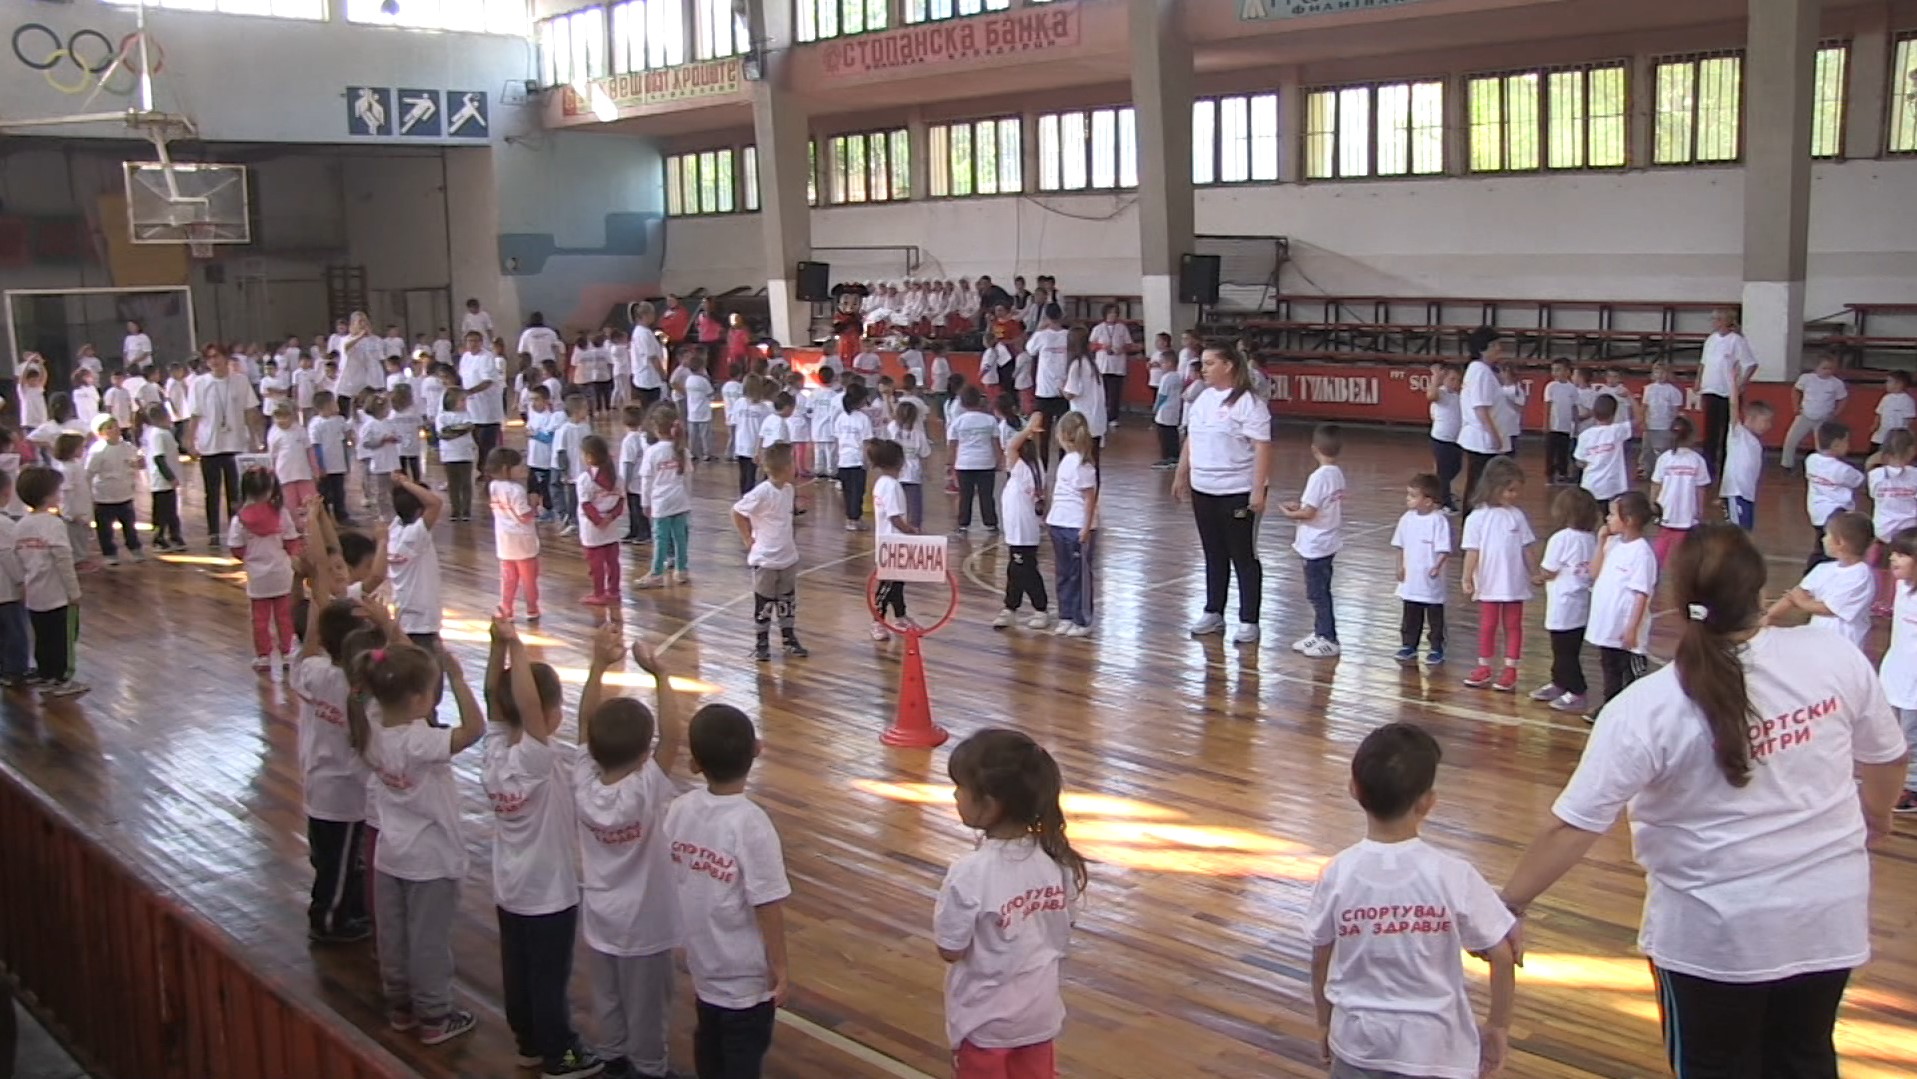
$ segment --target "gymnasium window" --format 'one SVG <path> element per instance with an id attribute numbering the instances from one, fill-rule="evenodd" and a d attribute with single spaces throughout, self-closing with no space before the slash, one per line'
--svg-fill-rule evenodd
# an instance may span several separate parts
<path id="1" fill-rule="evenodd" d="M 1816 158 L 1836 158 L 1842 156 L 1849 46 L 1847 42 L 1824 42 L 1817 49 L 1814 63 L 1811 155 Z"/>
<path id="2" fill-rule="evenodd" d="M 796 7 L 798 41 L 807 42 L 886 29 L 888 22 L 888 0 L 794 0 Z"/>
<path id="3" fill-rule="evenodd" d="M 928 126 L 928 193 L 933 197 L 958 197 L 1015 194 L 1022 191 L 1022 137 L 1020 117 L 993 119 Z"/>
<path id="4" fill-rule="evenodd" d="M 912 24 L 976 15 L 988 11 L 1002 11 L 1010 9 L 1010 0 L 906 0 L 903 15 L 904 23 Z"/>
<path id="5" fill-rule="evenodd" d="M 1316 179 L 1433 175 L 1444 172 L 1444 83 L 1436 79 L 1407 82 L 1314 89 L 1306 95 L 1305 178 Z"/>
<path id="6" fill-rule="evenodd" d="M 1731 52 L 1654 60 L 1655 120 L 1653 142 L 1653 163 L 1660 165 L 1731 162 L 1741 158 L 1741 53 Z"/>
<path id="7" fill-rule="evenodd" d="M 1277 93 L 1197 99 L 1193 105 L 1192 181 L 1196 184 L 1251 182 L 1275 182 L 1278 178 L 1279 145 Z"/>
<path id="8" fill-rule="evenodd" d="M 1917 31 L 1901 34 L 1895 45 L 1891 74 L 1888 152 L 1902 154 L 1917 153 Z"/>
<path id="9" fill-rule="evenodd" d="M 578 85 L 607 74 L 607 50 L 606 12 L 603 7 L 592 7 L 542 21 L 537 27 L 536 37 L 540 59 L 542 84 L 546 86 Z"/>
<path id="10" fill-rule="evenodd" d="M 684 25 L 684 5 L 677 0 L 624 0 L 610 7 L 613 51 L 611 66 L 614 72 L 632 72 L 680 65 L 686 62 L 686 35 Z"/>
<path id="11" fill-rule="evenodd" d="M 1127 106 L 1040 115 L 1038 123 L 1040 173 L 1038 186 L 1041 191 L 1108 190 L 1137 187 L 1137 146 L 1134 108 Z"/>
<path id="12" fill-rule="evenodd" d="M 734 149 L 728 148 L 667 156 L 665 163 L 666 193 L 666 210 L 669 217 L 724 214 L 757 209 L 759 200 L 756 182 L 756 151 L 748 146 L 744 152 L 747 169 L 743 178 L 743 199 L 739 187 L 741 179 L 735 166 L 740 155 Z"/>
<path id="13" fill-rule="evenodd" d="M 736 10 L 731 0 L 692 0 L 695 17 L 695 57 L 700 60 L 715 59 L 745 53 L 750 50 L 750 38 L 742 7 Z"/>
<path id="14" fill-rule="evenodd" d="M 1552 170 L 1623 167 L 1627 160 L 1627 69 L 1623 61 L 1568 68 L 1514 72 L 1470 77 L 1467 81 L 1470 142 L 1469 169 L 1474 172 Z"/>
<path id="15" fill-rule="evenodd" d="M 744 210 L 755 213 L 761 209 L 760 200 L 758 167 L 756 146 L 746 146 L 741 153 Z"/>
<path id="16" fill-rule="evenodd" d="M 327 17 L 326 0 L 146 0 L 145 7 L 230 14 L 251 15 L 324 21 Z M 138 0 L 105 0 L 110 3 L 130 7 Z M 521 4 L 522 32 L 524 8 Z"/>
<path id="17" fill-rule="evenodd" d="M 527 0 L 403 0 L 391 15 L 384 10 L 382 0 L 344 0 L 347 21 L 412 28 L 517 35 L 524 36 L 529 15 Z M 223 10 L 236 0 L 218 0 Z M 259 6 L 262 0 L 246 0 L 252 6 Z M 271 0 L 276 7 L 286 0 Z M 603 9 L 600 16 L 603 28 Z"/>
<path id="18" fill-rule="evenodd" d="M 907 130 L 901 129 L 835 136 L 826 141 L 826 202 L 833 205 L 906 200 L 910 193 L 910 158 Z"/>

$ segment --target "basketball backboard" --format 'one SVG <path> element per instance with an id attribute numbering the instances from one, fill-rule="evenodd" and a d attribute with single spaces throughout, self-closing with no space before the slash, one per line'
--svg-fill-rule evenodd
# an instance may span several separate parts
<path id="1" fill-rule="evenodd" d="M 225 164 L 162 162 L 125 162 L 124 167 L 131 242 L 138 244 L 247 244 L 251 242 L 246 166 Z"/>

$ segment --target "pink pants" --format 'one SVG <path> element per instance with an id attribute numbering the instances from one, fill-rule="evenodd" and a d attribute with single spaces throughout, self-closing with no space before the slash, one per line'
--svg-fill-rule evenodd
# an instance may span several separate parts
<path id="1" fill-rule="evenodd" d="M 963 1043 L 954 1054 L 954 1079 L 1054 1079 L 1057 1075 L 1054 1042 L 1048 1042 L 1006 1049 L 990 1049 L 977 1047 L 969 1042 Z"/>
<path id="2" fill-rule="evenodd" d="M 250 599 L 255 656 L 266 657 L 273 653 L 273 628 L 277 623 L 281 655 L 290 655 L 295 649 L 292 596 L 288 594 L 275 597 Z"/>
<path id="3" fill-rule="evenodd" d="M 317 496 L 316 484 L 309 480 L 282 483 L 283 504 L 293 517 L 297 525 L 304 526 L 303 508 L 305 504 Z"/>
<path id="4" fill-rule="evenodd" d="M 1688 530 L 1665 527 L 1661 527 L 1653 542 L 1653 552 L 1660 570 L 1666 565 L 1670 554 L 1688 536 Z"/>
<path id="5" fill-rule="evenodd" d="M 1523 602 L 1479 602 L 1480 620 L 1478 655 L 1480 659 L 1488 660 L 1497 657 L 1496 647 L 1497 635 L 1501 623 L 1504 632 L 1505 644 L 1504 658 L 1514 662 L 1520 657 L 1523 637 Z"/>
<path id="6" fill-rule="evenodd" d="M 513 616 L 517 594 L 523 584 L 526 601 L 526 609 L 529 617 L 538 617 L 540 613 L 539 598 L 539 559 L 535 557 L 521 560 L 501 560 L 501 589 L 500 614 L 508 619 Z"/>
<path id="7" fill-rule="evenodd" d="M 617 599 L 621 594 L 620 576 L 620 549 L 617 543 L 584 548 L 588 566 L 593 595 L 610 599 Z"/>

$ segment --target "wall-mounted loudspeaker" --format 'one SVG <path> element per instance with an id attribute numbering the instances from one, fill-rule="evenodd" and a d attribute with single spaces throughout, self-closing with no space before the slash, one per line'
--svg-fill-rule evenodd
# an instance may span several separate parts
<path id="1" fill-rule="evenodd" d="M 1216 305 L 1219 299 L 1221 257 L 1217 255 L 1186 254 L 1181 257 L 1179 277 L 1179 299 L 1181 303 L 1208 306 Z"/>
<path id="2" fill-rule="evenodd" d="M 830 263 L 803 261 L 797 264 L 796 281 L 797 299 L 804 302 L 829 302 L 831 298 Z"/>

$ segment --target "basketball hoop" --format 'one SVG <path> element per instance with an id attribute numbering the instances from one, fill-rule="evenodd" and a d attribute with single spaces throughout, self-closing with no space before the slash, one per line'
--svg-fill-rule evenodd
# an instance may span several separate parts
<path id="1" fill-rule="evenodd" d="M 184 226 L 189 255 L 195 260 L 210 260 L 214 254 L 213 240 L 218 234 L 217 226 L 210 223 L 192 222 Z"/>

